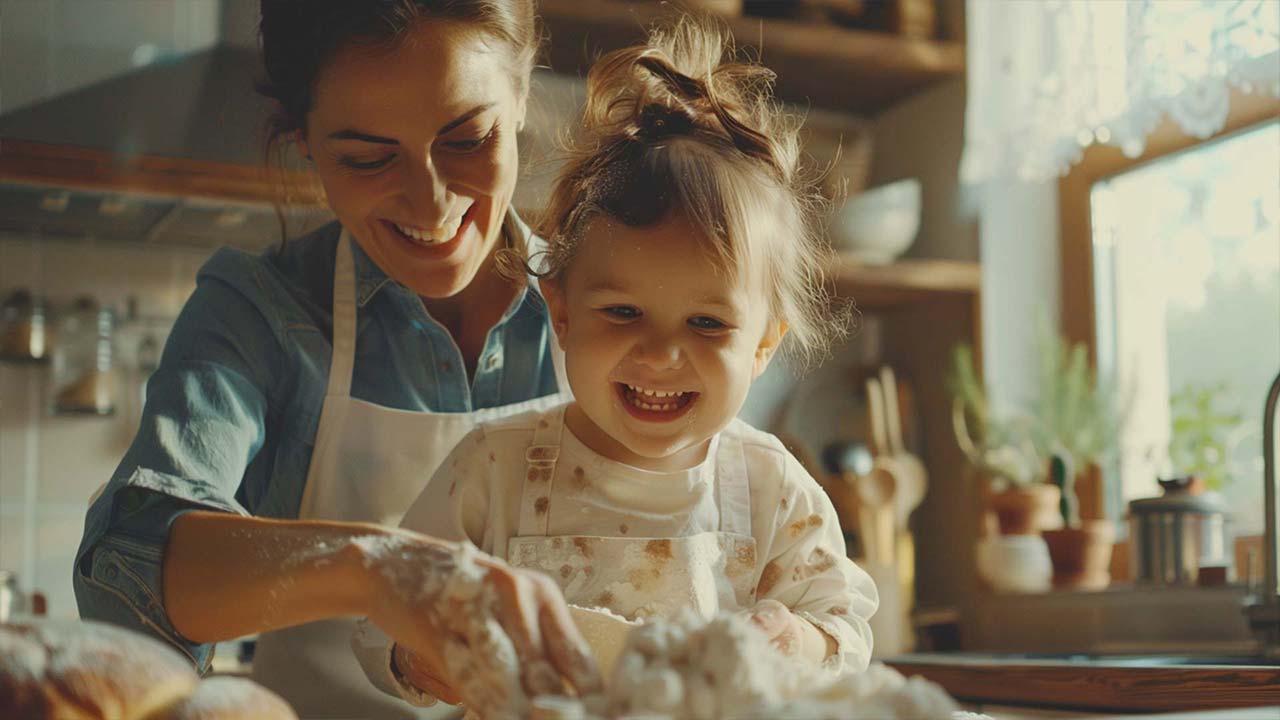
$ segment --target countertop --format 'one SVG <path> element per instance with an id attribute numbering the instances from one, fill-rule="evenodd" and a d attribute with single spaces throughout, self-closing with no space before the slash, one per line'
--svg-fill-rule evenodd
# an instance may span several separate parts
<path id="1" fill-rule="evenodd" d="M 958 700 L 983 706 L 983 713 L 993 704 L 1095 713 L 1091 715 L 1030 715 L 1026 717 L 1096 717 L 1098 712 L 1175 712 L 1213 710 L 1212 718 L 1224 717 L 1223 708 L 1266 708 L 1280 705 L 1280 666 L 1272 664 L 1251 664 L 1248 658 L 1206 658 L 1203 663 L 1191 657 L 1163 656 L 1129 656 L 1103 657 L 1084 655 L 1040 656 L 990 653 L 917 653 L 885 658 L 883 662 L 907 675 L 919 675 L 938 683 Z M 1275 720 L 1280 714 L 1273 712 L 1266 718 Z"/>

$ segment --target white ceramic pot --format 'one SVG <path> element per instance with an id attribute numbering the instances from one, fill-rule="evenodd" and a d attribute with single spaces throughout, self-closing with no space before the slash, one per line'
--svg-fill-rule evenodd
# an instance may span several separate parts
<path id="1" fill-rule="evenodd" d="M 1004 535 L 985 538 L 979 541 L 976 548 L 977 569 L 981 577 L 997 592 L 1032 593 L 1048 591 L 1052 586 L 1053 568 L 1047 545 L 1041 535 Z"/>

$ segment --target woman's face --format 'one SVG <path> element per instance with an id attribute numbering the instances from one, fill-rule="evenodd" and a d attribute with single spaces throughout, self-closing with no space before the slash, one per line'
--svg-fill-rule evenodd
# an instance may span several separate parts
<path id="1" fill-rule="evenodd" d="M 484 34 L 451 22 L 421 22 L 389 50 L 354 42 L 341 47 L 318 73 L 302 144 L 321 179 L 330 207 L 365 252 L 391 277 L 425 298 L 449 298 L 465 288 L 494 253 L 516 180 L 518 165 L 516 134 L 524 119 L 525 99 L 518 90 L 507 49 Z"/>

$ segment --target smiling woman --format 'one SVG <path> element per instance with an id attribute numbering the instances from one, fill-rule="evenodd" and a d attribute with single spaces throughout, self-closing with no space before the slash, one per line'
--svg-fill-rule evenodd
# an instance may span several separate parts
<path id="1" fill-rule="evenodd" d="M 466 666 L 478 673 L 506 673 L 514 684 L 593 687 L 596 677 L 559 592 L 545 580 L 486 557 L 467 564 L 481 588 L 460 608 L 444 611 L 439 597 L 464 574 L 452 543 L 392 529 L 454 444 L 479 421 L 551 405 L 562 400 L 545 305 L 534 283 L 494 272 L 497 251 L 524 248 L 529 232 L 509 208 L 518 168 L 517 144 L 537 39 L 531 0 L 262 0 L 261 32 L 265 77 L 259 89 L 278 104 L 270 135 L 273 148 L 296 142 L 314 168 L 338 221 L 256 257 L 223 249 L 203 269 L 151 379 L 138 435 L 109 483 L 89 511 L 74 581 L 81 613 L 162 636 L 206 669 L 215 642 L 259 633 L 252 675 L 287 699 L 303 717 L 418 717 L 404 702 L 378 694 L 363 676 L 350 650 L 351 615 L 366 615 L 403 647 L 415 650 L 437 696 L 455 699 L 454 678 L 438 663 L 450 638 L 466 635 L 459 622 L 485 621 L 495 647 L 508 647 L 518 662 L 476 652 Z M 399 688 L 389 662 L 377 684 Z M 479 708 L 488 700 L 460 688 L 462 699 Z"/>

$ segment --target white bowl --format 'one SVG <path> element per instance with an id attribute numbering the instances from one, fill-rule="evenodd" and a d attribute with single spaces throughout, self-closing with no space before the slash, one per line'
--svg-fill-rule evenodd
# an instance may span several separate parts
<path id="1" fill-rule="evenodd" d="M 874 188 L 847 199 L 832 220 L 831 231 L 835 248 L 843 254 L 868 264 L 887 264 L 892 262 L 908 248 L 916 238 L 920 223 L 921 184 L 916 178 L 909 178 Z"/>

